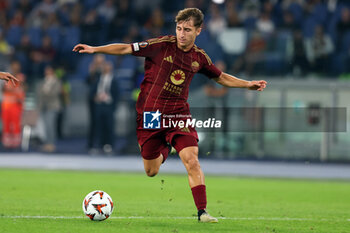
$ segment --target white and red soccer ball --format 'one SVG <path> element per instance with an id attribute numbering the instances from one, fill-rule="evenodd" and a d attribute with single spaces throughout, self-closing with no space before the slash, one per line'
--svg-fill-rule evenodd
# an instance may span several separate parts
<path id="1" fill-rule="evenodd" d="M 114 208 L 114 205 L 111 197 L 105 192 L 100 190 L 96 190 L 91 192 L 87 194 L 83 201 L 82 206 L 85 215 L 91 219 L 91 220 L 100 221 L 107 219 L 112 213 Z"/>

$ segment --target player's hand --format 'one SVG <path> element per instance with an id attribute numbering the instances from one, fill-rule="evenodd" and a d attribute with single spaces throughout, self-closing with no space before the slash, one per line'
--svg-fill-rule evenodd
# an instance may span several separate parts
<path id="1" fill-rule="evenodd" d="M 266 87 L 267 83 L 265 80 L 260 80 L 258 81 L 250 81 L 248 85 L 248 89 L 251 90 L 263 91 Z"/>
<path id="2" fill-rule="evenodd" d="M 15 82 L 19 82 L 20 81 L 11 74 L 7 72 L 0 72 L 0 79 L 3 80 L 7 81 L 7 82 L 11 81 L 13 85 L 16 85 Z"/>
<path id="3" fill-rule="evenodd" d="M 82 53 L 88 53 L 90 54 L 95 52 L 94 49 L 94 47 L 84 44 L 79 44 L 75 46 L 72 51 Z"/>

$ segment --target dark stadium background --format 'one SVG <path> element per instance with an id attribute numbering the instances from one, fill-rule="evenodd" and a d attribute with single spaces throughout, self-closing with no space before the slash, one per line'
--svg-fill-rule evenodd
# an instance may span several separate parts
<path id="1" fill-rule="evenodd" d="M 204 77 L 196 76 L 191 85 L 190 104 L 194 107 L 206 108 L 215 115 L 226 114 L 227 122 L 259 122 L 266 128 L 272 122 L 278 122 L 279 128 L 272 132 L 236 132 L 231 129 L 227 132 L 201 133 L 200 153 L 202 157 L 226 159 L 252 159 L 347 162 L 350 157 L 348 146 L 350 135 L 346 132 L 330 132 L 327 127 L 340 121 L 346 125 L 347 116 L 340 118 L 328 118 L 320 114 L 320 119 L 313 119 L 312 111 L 324 108 L 347 108 L 349 96 L 350 59 L 350 3 L 344 1 L 298 0 L 294 1 L 282 0 L 259 1 L 255 0 L 227 0 L 220 5 L 208 0 L 169 1 L 159 0 L 135 0 L 131 1 L 117 0 L 57 0 L 0 0 L 0 70 L 9 71 L 11 62 L 19 61 L 26 78 L 26 97 L 23 124 L 29 126 L 31 131 L 28 144 L 24 143 L 20 149 L 8 151 L 1 147 L 1 152 L 40 152 L 43 138 L 40 119 L 37 109 L 37 87 L 43 79 L 44 66 L 52 65 L 63 82 L 66 95 L 65 107 L 62 111 L 56 153 L 85 154 L 89 152 L 86 143 L 89 122 L 87 106 L 88 87 L 86 82 L 94 55 L 83 55 L 71 52 L 76 43 L 99 45 L 116 42 L 131 43 L 175 32 L 174 18 L 178 10 L 187 7 L 198 7 L 205 13 L 204 29 L 195 43 L 207 52 L 214 62 L 223 64 L 227 72 L 245 79 L 266 79 L 270 85 L 263 93 L 254 93 L 243 90 L 230 90 L 221 97 L 208 96 L 208 88 L 218 88 Z M 115 116 L 115 127 L 116 139 L 112 156 L 138 154 L 134 118 L 135 97 L 143 74 L 143 60 L 132 56 L 106 56 L 107 60 L 112 61 L 120 89 L 119 101 Z M 318 58 L 316 53 L 309 43 L 321 26 L 330 44 Z M 269 117 L 258 111 L 256 117 L 250 117 L 243 113 L 232 114 L 232 108 L 260 107 L 281 109 Z M 305 117 L 291 120 L 286 127 L 284 107 L 306 111 Z M 289 132 L 288 128 L 294 125 L 305 124 L 305 132 Z M 319 127 L 315 132 L 309 133 L 314 127 Z M 326 46 L 324 41 L 320 46 Z"/>

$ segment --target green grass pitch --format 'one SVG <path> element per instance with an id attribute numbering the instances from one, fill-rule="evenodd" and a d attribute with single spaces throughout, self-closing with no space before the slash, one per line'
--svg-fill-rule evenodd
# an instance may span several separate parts
<path id="1" fill-rule="evenodd" d="M 334 233 L 350 232 L 350 186 L 349 181 L 330 181 L 308 180 L 252 178 L 206 176 L 208 203 L 208 210 L 214 216 L 219 217 L 219 224 L 208 224 L 198 223 L 195 217 L 196 211 L 185 175 L 176 175 L 160 174 L 156 177 L 150 178 L 143 174 L 129 173 L 67 171 L 25 170 L 0 169 L 0 232 L 9 233 L 31 232 L 36 233 L 116 232 L 144 233 L 149 232 L 189 232 L 193 233 L 216 232 L 298 232 Z M 100 222 L 91 221 L 83 215 L 82 206 L 82 201 L 86 194 L 97 189 L 105 190 L 112 197 L 116 207 L 110 219 Z"/>

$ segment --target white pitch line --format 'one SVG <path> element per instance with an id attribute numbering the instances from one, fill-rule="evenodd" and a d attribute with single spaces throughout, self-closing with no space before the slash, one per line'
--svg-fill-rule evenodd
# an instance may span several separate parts
<path id="1" fill-rule="evenodd" d="M 291 218 L 285 217 L 287 218 L 273 217 L 217 217 L 218 219 L 223 220 L 230 220 L 253 221 L 259 220 L 264 221 L 311 221 L 334 222 L 341 222 L 345 221 L 349 222 L 350 220 L 350 219 L 324 219 L 302 218 Z M 83 216 L 0 216 L 0 218 L 15 219 L 83 219 L 87 217 Z M 117 216 L 115 217 L 111 217 L 108 219 L 197 219 L 197 217 L 177 217 L 163 216 L 165 217 L 155 216 Z"/>

